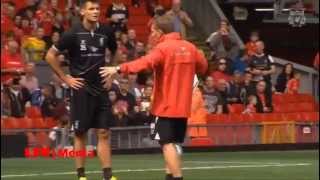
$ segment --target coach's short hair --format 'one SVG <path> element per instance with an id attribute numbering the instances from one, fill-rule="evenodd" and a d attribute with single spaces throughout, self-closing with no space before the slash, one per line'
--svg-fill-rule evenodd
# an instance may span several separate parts
<path id="1" fill-rule="evenodd" d="M 162 16 L 156 17 L 155 21 L 155 25 L 162 31 L 166 34 L 174 32 L 174 17 L 171 15 L 164 15 Z"/>

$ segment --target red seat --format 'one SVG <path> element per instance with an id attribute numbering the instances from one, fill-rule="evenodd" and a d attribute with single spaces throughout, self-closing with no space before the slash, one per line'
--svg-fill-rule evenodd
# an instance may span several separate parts
<path id="1" fill-rule="evenodd" d="M 319 112 L 302 112 L 301 114 L 300 112 L 301 118 L 300 122 L 301 121 L 309 121 L 318 122 L 319 120 Z"/>
<path id="2" fill-rule="evenodd" d="M 200 138 L 197 138 L 191 139 L 190 146 L 198 147 L 200 146 L 204 147 L 202 146 L 212 146 L 214 144 L 212 139 L 208 137 L 204 137 Z"/>
<path id="3" fill-rule="evenodd" d="M 46 128 L 46 125 L 43 119 L 44 118 L 32 118 L 32 128 L 40 128 L 38 129 Z"/>
<path id="4" fill-rule="evenodd" d="M 58 123 L 56 119 L 52 118 L 46 118 L 44 119 L 45 125 L 45 127 L 48 128 L 52 128 L 56 126 L 57 126 Z"/>
<path id="5" fill-rule="evenodd" d="M 19 128 L 19 121 L 15 118 L 13 118 L 9 117 L 11 118 L 7 118 L 0 120 L 4 122 L 3 123 L 4 129 L 15 129 Z"/>
<path id="6" fill-rule="evenodd" d="M 32 107 L 27 107 L 26 110 L 26 116 L 30 118 L 37 118 L 42 117 L 41 111 L 40 108 L 39 108 L 35 106 L 30 106 Z"/>
<path id="7" fill-rule="evenodd" d="M 301 114 L 299 113 L 283 113 L 282 116 L 284 121 L 297 121 L 301 120 Z"/>
<path id="8" fill-rule="evenodd" d="M 230 122 L 243 122 L 244 120 L 244 118 L 242 114 L 230 114 L 229 117 Z"/>
<path id="9" fill-rule="evenodd" d="M 244 105 L 242 104 L 233 104 L 229 106 L 229 112 L 232 114 L 241 114 L 244 110 Z"/>

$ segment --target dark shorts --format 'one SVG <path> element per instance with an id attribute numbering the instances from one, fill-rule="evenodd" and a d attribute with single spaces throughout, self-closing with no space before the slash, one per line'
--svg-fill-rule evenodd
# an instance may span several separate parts
<path id="1" fill-rule="evenodd" d="M 172 143 L 183 143 L 185 138 L 187 127 L 187 118 L 173 118 L 159 117 L 155 117 L 155 121 L 151 124 L 151 139 L 159 141 L 160 145 L 162 145 Z"/>
<path id="2" fill-rule="evenodd" d="M 72 90 L 71 95 L 71 119 L 74 130 L 77 133 L 83 133 L 87 132 L 90 128 L 105 129 L 109 129 L 113 124 L 113 117 L 107 93 L 101 93 L 100 95 L 94 96 L 90 94 L 84 89 L 78 90 Z"/>

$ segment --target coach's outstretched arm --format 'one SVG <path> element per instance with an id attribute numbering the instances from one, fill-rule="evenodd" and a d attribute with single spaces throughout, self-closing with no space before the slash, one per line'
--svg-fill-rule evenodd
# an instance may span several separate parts
<path id="1" fill-rule="evenodd" d="M 147 55 L 140 58 L 131 62 L 122 64 L 120 66 L 112 67 L 104 67 L 100 68 L 100 75 L 103 77 L 108 77 L 119 72 L 127 74 L 132 73 L 137 73 L 144 70 L 151 70 L 155 69 L 155 67 L 163 63 L 164 59 L 164 52 L 157 48 L 156 48 L 153 50 Z"/>
<path id="2" fill-rule="evenodd" d="M 55 48 L 51 47 L 47 53 L 46 58 L 46 60 L 56 74 L 70 87 L 74 89 L 79 89 L 85 85 L 83 83 L 84 79 L 80 78 L 75 78 L 70 75 L 66 75 L 64 71 L 62 69 L 60 63 L 57 59 L 58 52 Z"/>

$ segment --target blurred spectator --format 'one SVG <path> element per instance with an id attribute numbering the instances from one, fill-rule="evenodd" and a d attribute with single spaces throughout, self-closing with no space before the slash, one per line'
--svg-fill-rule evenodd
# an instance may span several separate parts
<path id="1" fill-rule="evenodd" d="M 229 112 L 228 103 L 229 105 L 228 100 L 228 91 L 227 93 L 228 82 L 225 80 L 224 79 L 220 79 L 219 81 L 218 79 L 217 89 L 221 97 L 221 103 L 223 108 L 223 112 L 224 114 L 228 114 Z"/>
<path id="2" fill-rule="evenodd" d="M 44 0 L 42 1 L 41 1 L 38 7 L 38 9 L 35 14 L 35 16 L 38 22 L 40 28 L 41 27 L 42 27 L 44 31 L 44 35 L 45 37 L 49 37 L 52 33 L 55 16 L 52 10 L 52 8 L 50 8 L 48 1 Z"/>
<path id="3" fill-rule="evenodd" d="M 256 83 L 263 80 L 265 82 L 266 86 L 265 93 L 266 91 L 266 98 L 268 98 L 267 102 L 271 102 L 272 105 L 272 88 L 271 75 L 275 73 L 276 69 L 274 64 L 275 62 L 271 56 L 264 53 L 265 49 L 265 47 L 264 42 L 260 41 L 256 42 L 257 48 L 257 53 L 253 56 L 249 66 L 250 66 L 251 72 L 253 75 L 253 81 Z"/>
<path id="4" fill-rule="evenodd" d="M 205 108 L 205 104 L 201 90 L 197 87 L 195 87 L 193 91 L 192 100 L 192 105 L 190 118 L 188 120 L 188 125 L 201 125 L 205 126 L 207 122 L 207 117 L 208 113 L 206 109 Z M 207 137 L 208 135 L 207 127 L 190 127 L 188 131 L 188 134 L 190 138 L 203 137 Z"/>
<path id="5" fill-rule="evenodd" d="M 4 89 L 4 99 L 6 107 L 4 107 L 9 113 L 11 117 L 18 117 L 16 118 L 24 117 L 25 113 L 25 107 L 28 101 L 30 101 L 31 96 L 30 95 L 29 90 L 21 86 L 19 82 L 21 80 L 18 78 L 14 78 L 16 79 L 13 79 L 11 84 Z"/>
<path id="6" fill-rule="evenodd" d="M 233 59 L 237 57 L 238 56 L 239 46 L 236 38 L 235 35 L 230 32 L 230 25 L 228 21 L 226 20 L 221 20 L 220 25 L 220 29 L 217 31 L 211 34 L 206 41 L 210 48 L 212 52 L 211 56 L 214 61 L 216 58 L 225 57 L 229 59 Z"/>
<path id="7" fill-rule="evenodd" d="M 267 92 L 267 83 L 264 81 L 262 80 L 257 83 L 256 88 L 257 106 L 257 112 L 260 113 L 269 113 L 273 111 L 272 101 L 269 100 L 273 98 L 267 97 L 270 95 Z"/>
<path id="8" fill-rule="evenodd" d="M 241 103 L 241 98 L 242 80 L 242 74 L 238 72 L 235 72 L 233 76 L 231 81 L 229 83 L 228 92 L 227 97 L 228 95 L 228 99 L 227 99 L 229 104 L 236 104 Z"/>
<path id="9" fill-rule="evenodd" d="M 314 63 L 314 68 L 317 70 L 319 70 L 319 52 L 318 52 L 314 60 L 314 62 L 313 65 Z"/>
<path id="10" fill-rule="evenodd" d="M 148 125 L 152 122 L 153 118 L 153 117 L 150 112 L 151 108 L 151 103 L 153 88 L 152 86 L 146 86 L 144 89 L 144 91 L 141 97 L 139 97 L 137 97 L 137 106 L 134 107 L 134 112 L 131 116 L 129 123 L 129 125 L 133 126 L 137 126 Z M 139 98 L 141 99 L 138 103 L 138 100 Z"/>
<path id="11" fill-rule="evenodd" d="M 135 57 L 134 55 L 135 59 L 143 56 L 146 55 L 146 52 L 144 43 L 140 42 L 138 42 L 136 43 L 135 52 Z"/>
<path id="12" fill-rule="evenodd" d="M 137 43 L 136 35 L 136 31 L 133 29 L 129 29 L 128 32 L 128 41 L 126 45 L 126 47 L 128 50 L 128 56 L 130 60 L 134 58 L 136 45 Z"/>
<path id="13" fill-rule="evenodd" d="M 243 114 L 248 114 L 255 113 L 257 112 L 256 108 L 257 104 L 257 97 L 253 95 L 250 95 L 248 98 L 248 104 L 246 106 L 245 111 L 244 109 Z"/>
<path id="14" fill-rule="evenodd" d="M 1 34 L 6 34 L 13 30 L 15 25 L 14 20 L 16 13 L 16 7 L 14 3 L 10 2 L 4 2 L 3 5 L 1 1 Z"/>
<path id="15" fill-rule="evenodd" d="M 185 40 L 187 36 L 187 27 L 192 27 L 193 25 L 193 23 L 191 19 L 187 13 L 181 9 L 181 0 L 173 0 L 172 5 L 172 9 L 166 13 L 174 17 L 174 31 L 176 32 L 180 32 L 181 35 Z"/>
<path id="16" fill-rule="evenodd" d="M 33 29 L 30 23 L 30 20 L 28 18 L 24 17 L 23 17 L 21 21 L 21 29 L 23 33 L 23 35 L 28 37 L 29 36 L 32 34 Z"/>
<path id="17" fill-rule="evenodd" d="M 204 104 L 209 114 L 222 114 L 223 112 L 223 101 L 221 95 L 215 90 L 214 85 L 214 81 L 212 77 L 208 76 L 206 79 L 203 89 L 203 92 Z"/>
<path id="18" fill-rule="evenodd" d="M 275 87 L 277 92 L 279 92 L 284 93 L 286 88 L 287 83 L 292 77 L 293 79 L 293 64 L 289 63 L 285 65 L 281 73 L 277 78 L 277 81 Z"/>
<path id="19" fill-rule="evenodd" d="M 15 76 L 20 75 L 24 72 L 24 61 L 20 53 L 19 52 L 19 44 L 14 40 L 10 40 L 7 44 L 7 48 L 9 49 L 2 49 L 1 56 L 1 81 L 2 83 L 6 83 L 10 80 Z"/>
<path id="20" fill-rule="evenodd" d="M 245 50 L 240 50 L 239 52 L 239 56 L 233 60 L 232 66 L 231 70 L 232 68 L 232 73 L 236 72 L 245 73 L 246 70 L 248 70 L 248 64 L 250 63 L 250 59 L 248 55 L 245 52 Z"/>
<path id="21" fill-rule="evenodd" d="M 55 110 L 58 104 L 59 103 L 57 98 L 55 96 L 55 91 L 54 86 L 49 84 L 44 84 L 41 90 L 42 96 L 41 101 L 41 112 L 43 117 L 54 117 L 55 115 Z"/>
<path id="22" fill-rule="evenodd" d="M 123 78 L 122 79 L 121 78 L 119 83 L 120 91 L 120 92 L 118 96 L 118 100 L 120 100 L 125 101 L 123 102 L 127 104 L 128 111 L 132 111 L 135 105 L 136 105 L 136 101 L 134 95 L 132 95 L 129 91 L 130 87 L 128 79 L 124 78 Z"/>
<path id="23" fill-rule="evenodd" d="M 59 32 L 57 33 L 62 34 L 65 30 L 66 23 L 64 19 L 64 17 L 62 13 L 56 13 L 56 15 L 54 17 L 53 26 L 52 24 L 53 28 L 52 26 L 52 32 Z"/>
<path id="24" fill-rule="evenodd" d="M 114 30 L 115 31 L 127 32 L 127 24 L 129 16 L 129 11 L 127 7 L 123 4 L 122 0 L 113 0 L 113 3 L 108 7 L 107 11 L 106 16 L 110 22 L 110 23 Z"/>
<path id="25" fill-rule="evenodd" d="M 259 32 L 255 31 L 253 31 L 252 33 L 251 31 L 250 37 L 250 41 L 246 43 L 246 52 L 247 50 L 246 54 L 250 57 L 254 56 L 256 54 L 257 50 L 256 42 L 260 40 L 260 37 Z"/>
<path id="26" fill-rule="evenodd" d="M 37 89 L 39 89 L 39 86 L 38 79 L 35 75 L 35 64 L 33 63 L 27 63 L 27 64 L 25 68 L 25 75 L 21 76 L 20 84 L 29 90 L 30 94 Z"/>
<path id="27" fill-rule="evenodd" d="M 137 8 L 140 7 L 141 3 L 141 0 L 132 0 L 132 5 Z"/>
<path id="28" fill-rule="evenodd" d="M 291 94 L 298 94 L 299 92 L 300 86 L 300 82 L 301 74 L 298 72 L 294 72 L 293 78 L 292 78 L 287 82 L 286 89 L 286 93 Z"/>
<path id="29" fill-rule="evenodd" d="M 129 117 L 128 104 L 126 101 L 121 100 L 117 100 L 113 106 L 114 122 L 116 127 L 123 127 L 128 126 L 129 121 Z M 109 94 L 110 99 L 111 99 L 113 103 L 115 98 L 116 99 L 117 99 L 117 95 L 116 95 L 115 91 L 110 91 Z"/>
<path id="30" fill-rule="evenodd" d="M 68 98 L 70 92 L 70 88 L 68 87 L 66 83 L 65 83 L 54 73 L 53 73 L 51 81 L 50 80 L 50 85 L 52 85 L 54 87 L 55 91 L 55 95 L 54 95 L 57 99 L 64 100 L 66 98 Z"/>
<path id="31" fill-rule="evenodd" d="M 149 15 L 149 16 L 153 17 L 155 14 L 155 10 L 158 5 L 159 5 L 158 1 L 160 0 L 145 0 L 146 4 L 146 8 L 147 12 Z"/>
<path id="32" fill-rule="evenodd" d="M 23 51 L 25 59 L 28 62 L 38 62 L 43 61 L 46 49 L 46 42 L 43 40 L 44 36 L 44 29 L 42 28 L 37 28 L 39 29 L 35 30 L 35 35 L 32 36 L 27 38 L 22 44 Z"/>
<path id="33" fill-rule="evenodd" d="M 217 70 L 213 71 L 210 75 L 213 79 L 215 81 L 215 85 L 220 79 L 226 80 L 228 83 L 231 79 L 231 77 L 227 74 L 226 70 L 227 72 L 227 60 L 225 58 L 221 58 L 217 61 L 218 63 L 218 65 Z"/>
<path id="34" fill-rule="evenodd" d="M 50 38 L 46 43 L 46 49 L 52 48 L 50 47 L 53 45 L 57 45 L 57 44 L 60 39 L 60 33 L 55 31 L 56 32 L 53 32 L 52 36 Z"/>
<path id="35" fill-rule="evenodd" d="M 137 74 L 129 74 L 128 77 L 128 81 L 130 89 L 129 88 L 129 93 L 130 93 L 136 97 L 138 97 L 142 96 L 142 94 L 139 88 L 139 85 L 137 83 Z"/>
<path id="36" fill-rule="evenodd" d="M 240 94 L 241 100 L 241 101 L 243 104 L 247 104 L 248 102 L 248 97 L 251 95 L 255 94 L 256 89 L 255 84 L 252 80 L 253 79 L 253 75 L 249 72 L 246 72 L 243 77 L 244 78 L 243 82 L 243 86 L 242 86 Z"/>

